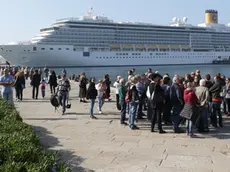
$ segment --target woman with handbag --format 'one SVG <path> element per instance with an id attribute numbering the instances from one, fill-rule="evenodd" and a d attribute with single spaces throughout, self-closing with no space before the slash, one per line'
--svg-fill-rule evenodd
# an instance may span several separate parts
<path id="1" fill-rule="evenodd" d="M 193 132 L 193 125 L 196 121 L 197 119 L 197 114 L 196 105 L 198 101 L 198 100 L 194 91 L 193 90 L 193 83 L 188 81 L 186 90 L 184 92 L 184 98 L 185 104 L 183 110 L 181 112 L 180 116 L 186 119 L 186 132 L 187 136 L 194 137 L 196 137 Z"/>
<path id="2" fill-rule="evenodd" d="M 24 71 L 22 70 L 18 72 L 15 74 L 15 81 L 14 85 L 16 92 L 16 101 L 17 101 L 21 100 L 22 102 L 23 96 L 23 89 L 25 89 L 25 80 Z"/>

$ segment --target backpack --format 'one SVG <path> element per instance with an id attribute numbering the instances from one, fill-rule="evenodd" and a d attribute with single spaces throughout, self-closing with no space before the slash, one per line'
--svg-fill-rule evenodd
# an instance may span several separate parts
<path id="1" fill-rule="evenodd" d="M 55 112 L 56 110 L 59 106 L 60 105 L 57 95 L 55 94 L 56 95 L 51 95 L 50 102 L 52 105 L 53 106 L 55 107 Z"/>
<path id="2" fill-rule="evenodd" d="M 128 103 L 132 100 L 132 89 L 130 89 L 130 86 L 127 90 L 125 98 L 125 102 Z"/>

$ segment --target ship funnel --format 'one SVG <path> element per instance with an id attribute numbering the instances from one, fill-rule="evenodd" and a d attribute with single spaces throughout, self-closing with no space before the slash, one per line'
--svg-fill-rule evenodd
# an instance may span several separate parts
<path id="1" fill-rule="evenodd" d="M 206 24 L 218 24 L 218 11 L 214 10 L 206 10 L 205 13 Z"/>

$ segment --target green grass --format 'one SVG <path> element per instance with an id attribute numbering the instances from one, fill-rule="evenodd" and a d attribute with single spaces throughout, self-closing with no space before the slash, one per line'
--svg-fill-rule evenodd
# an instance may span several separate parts
<path id="1" fill-rule="evenodd" d="M 62 163 L 56 166 L 55 165 L 57 161 L 58 157 L 57 152 L 49 151 L 44 149 L 40 143 L 39 136 L 36 134 L 31 126 L 23 122 L 18 112 L 15 107 L 10 105 L 6 102 L 0 98 L 0 172 L 50 172 L 55 167 L 57 172 L 70 172 L 70 169 L 66 168 L 64 163 Z"/>

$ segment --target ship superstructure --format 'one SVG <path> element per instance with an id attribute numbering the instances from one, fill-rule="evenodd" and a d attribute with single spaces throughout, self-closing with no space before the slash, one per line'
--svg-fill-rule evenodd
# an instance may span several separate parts
<path id="1" fill-rule="evenodd" d="M 230 58 L 230 27 L 222 24 L 218 24 L 218 12 L 214 10 L 206 10 L 205 14 L 206 18 L 206 23 L 195 26 L 188 24 L 188 19 L 186 16 L 181 20 L 175 16 L 169 26 L 156 25 L 147 23 L 133 22 L 116 22 L 107 18 L 104 15 L 100 16 L 94 15 L 91 7 L 84 16 L 77 18 L 67 18 L 58 20 L 51 26 L 40 30 L 40 34 L 36 36 L 27 44 L 21 43 L 6 45 L 0 45 L 0 55 L 4 57 L 9 62 L 16 65 L 37 66 L 43 66 L 45 65 L 54 67 L 71 66 L 118 66 L 149 65 L 193 64 L 208 64 L 217 58 Z"/>

